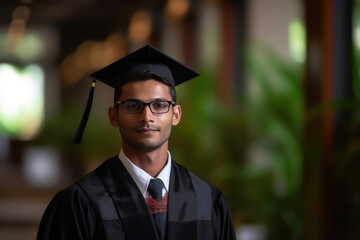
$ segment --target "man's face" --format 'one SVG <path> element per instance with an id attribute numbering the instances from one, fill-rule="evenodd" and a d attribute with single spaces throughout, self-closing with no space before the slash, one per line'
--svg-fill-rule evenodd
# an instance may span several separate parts
<path id="1" fill-rule="evenodd" d="M 145 152 L 155 150 L 163 146 L 167 148 L 168 139 L 171 132 L 171 127 L 176 125 L 179 123 L 181 116 L 181 109 L 179 105 L 175 105 L 173 108 L 171 105 L 169 112 L 161 114 L 153 114 L 147 105 L 140 114 L 133 114 L 125 113 L 122 106 L 118 106 L 118 111 L 112 107 L 109 110 L 109 118 L 112 125 L 119 128 L 123 143 L 123 147 L 130 147 L 136 150 L 145 151 Z M 138 100 L 146 103 L 159 100 L 171 101 L 171 98 L 168 86 L 152 79 L 151 80 L 141 81 L 132 81 L 125 84 L 122 88 L 122 94 L 119 100 L 121 101 L 132 100 Z"/>

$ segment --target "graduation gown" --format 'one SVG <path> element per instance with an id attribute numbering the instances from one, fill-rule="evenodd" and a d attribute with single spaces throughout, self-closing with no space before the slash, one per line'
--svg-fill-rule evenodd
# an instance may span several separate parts
<path id="1" fill-rule="evenodd" d="M 83 240 L 94 239 L 159 240 L 154 222 L 142 194 L 117 156 L 107 160 L 96 169 L 80 181 L 55 195 L 46 210 L 41 221 L 38 233 L 37 240 L 60 240 L 79 239 Z M 236 239 L 230 211 L 227 203 L 223 195 L 219 190 L 193 174 L 185 168 L 173 161 L 171 170 L 168 201 L 166 239 L 171 240 L 201 240 L 219 240 Z"/>

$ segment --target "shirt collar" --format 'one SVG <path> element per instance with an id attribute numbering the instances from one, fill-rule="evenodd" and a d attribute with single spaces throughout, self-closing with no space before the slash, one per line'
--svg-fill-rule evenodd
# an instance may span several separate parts
<path id="1" fill-rule="evenodd" d="M 147 187 L 148 187 L 150 181 L 153 177 L 140 168 L 133 164 L 129 158 L 124 154 L 123 150 L 122 148 L 119 154 L 119 158 L 132 178 L 135 182 L 144 197 L 148 197 L 149 195 L 147 191 Z M 163 182 L 166 190 L 163 191 L 163 197 L 165 194 L 167 190 L 168 192 L 169 188 L 169 184 L 171 168 L 171 155 L 169 151 L 168 152 L 168 159 L 166 164 L 162 170 L 160 172 L 156 178 L 160 178 Z"/>

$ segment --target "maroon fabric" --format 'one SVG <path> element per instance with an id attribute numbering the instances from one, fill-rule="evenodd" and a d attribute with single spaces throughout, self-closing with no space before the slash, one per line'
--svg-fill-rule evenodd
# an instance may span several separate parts
<path id="1" fill-rule="evenodd" d="M 168 197 L 168 193 L 166 193 L 166 195 L 160 200 L 159 201 L 155 200 L 150 196 L 145 199 L 146 202 L 148 206 L 149 210 L 151 214 L 158 213 L 166 213 L 167 211 L 167 205 Z"/>

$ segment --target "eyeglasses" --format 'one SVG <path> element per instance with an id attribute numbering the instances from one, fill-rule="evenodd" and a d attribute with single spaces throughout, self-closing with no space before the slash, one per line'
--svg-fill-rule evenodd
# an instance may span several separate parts
<path id="1" fill-rule="evenodd" d="M 115 106 L 118 105 L 122 105 L 123 109 L 125 113 L 133 114 L 137 114 L 142 112 L 145 107 L 145 106 L 149 106 L 151 112 L 155 114 L 163 114 L 168 112 L 171 106 L 175 105 L 175 103 L 171 101 L 160 100 L 156 100 L 151 102 L 145 103 L 141 101 L 137 100 L 127 100 L 123 101 L 119 101 L 115 102 Z"/>

